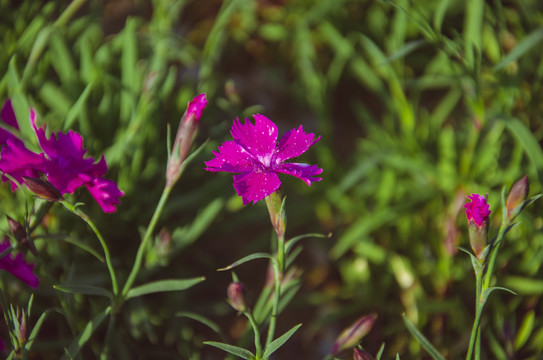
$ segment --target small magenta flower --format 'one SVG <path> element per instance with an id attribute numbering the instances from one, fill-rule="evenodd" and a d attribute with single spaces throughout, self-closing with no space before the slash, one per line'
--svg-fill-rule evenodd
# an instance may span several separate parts
<path id="1" fill-rule="evenodd" d="M 481 228 L 488 219 L 491 212 L 489 209 L 489 205 L 486 198 L 478 194 L 473 194 L 467 197 L 472 201 L 464 205 L 468 222 L 476 222 L 474 223 Z"/>
<path id="2" fill-rule="evenodd" d="M 35 288 L 39 285 L 39 281 L 37 277 L 33 273 L 34 264 L 28 264 L 23 258 L 21 253 L 13 257 L 12 254 L 8 254 L 0 258 L 0 269 L 4 270 L 10 273 L 24 282 L 30 287 Z M 4 238 L 0 243 L 0 253 L 1 253 L 10 247 L 10 243 L 8 239 Z"/>
<path id="3" fill-rule="evenodd" d="M 263 115 L 258 114 L 254 116 L 255 124 L 246 118 L 244 125 L 236 118 L 231 129 L 232 141 L 226 141 L 218 148 L 218 152 L 213 152 L 215 158 L 206 162 L 206 170 L 214 172 L 224 171 L 222 172 L 240 173 L 233 176 L 235 190 L 242 198 L 244 206 L 252 201 L 254 203 L 267 197 L 279 188 L 281 184 L 278 173 L 282 173 L 294 176 L 301 179 L 310 186 L 312 181 L 319 181 L 323 179 L 316 176 L 323 172 L 317 165 L 311 165 L 300 163 L 284 163 L 284 161 L 301 155 L 320 139 L 320 135 L 316 140 L 314 134 L 304 132 L 302 126 L 286 133 L 277 143 L 278 130 L 277 125 Z"/>
<path id="4" fill-rule="evenodd" d="M 478 260 L 482 261 L 485 256 L 485 250 L 488 240 L 488 230 L 489 216 L 491 212 L 489 209 L 489 205 L 487 202 L 487 198 L 477 194 L 473 194 L 467 197 L 472 201 L 465 204 L 466 214 L 469 227 L 469 238 L 471 247 Z"/>
<path id="5" fill-rule="evenodd" d="M 39 179 L 41 174 L 45 175 L 49 183 L 62 194 L 72 193 L 78 188 L 84 185 L 106 213 L 111 213 L 115 211 L 120 197 L 124 195 L 113 181 L 103 178 L 107 170 L 106 162 L 104 156 L 97 163 L 93 157 L 86 157 L 86 151 L 83 147 L 83 139 L 81 135 L 70 130 L 67 134 L 56 132 L 47 139 L 44 128 L 37 128 L 36 123 L 36 112 L 31 108 L 30 113 L 30 122 L 34 130 L 43 153 L 37 154 L 27 149 L 23 142 L 17 139 L 8 138 L 0 154 L 0 170 L 3 175 L 2 180 L 8 180 L 4 175 L 9 175 L 17 182 L 12 182 L 12 189 L 14 190 L 28 178 Z"/>

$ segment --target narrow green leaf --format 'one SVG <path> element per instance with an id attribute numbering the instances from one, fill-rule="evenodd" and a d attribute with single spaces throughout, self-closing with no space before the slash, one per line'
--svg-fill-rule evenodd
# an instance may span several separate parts
<path id="1" fill-rule="evenodd" d="M 446 360 L 439 352 L 410 321 L 404 313 L 402 316 L 405 324 L 410 333 L 411 333 L 420 344 L 430 355 L 434 360 Z"/>
<path id="2" fill-rule="evenodd" d="M 25 358 L 24 354 L 28 354 L 29 350 L 30 351 L 34 341 L 37 337 L 43 323 L 49 314 L 53 310 L 49 309 L 42 313 L 42 314 L 37 321 L 34 326 L 31 332 L 27 342 L 25 345 L 23 354 L 23 358 Z"/>
<path id="3" fill-rule="evenodd" d="M 134 288 L 129 291 L 127 295 L 127 299 L 149 294 L 154 293 L 160 292 L 179 291 L 187 289 L 205 280 L 205 277 L 195 277 L 197 278 L 185 279 L 173 279 L 161 280 L 145 284 Z"/>
<path id="4" fill-rule="evenodd" d="M 475 54 L 482 52 L 482 28 L 485 2 L 482 0 L 471 0 L 466 2 L 466 6 L 465 17 L 466 15 L 464 30 L 464 50 L 466 62 L 475 69 Z"/>
<path id="5" fill-rule="evenodd" d="M 376 360 L 380 360 L 384 351 L 385 345 L 385 343 L 383 343 L 380 348 L 376 356 Z"/>
<path id="6" fill-rule="evenodd" d="M 515 350 L 518 350 L 524 346 L 530 337 L 534 329 L 535 321 L 535 310 L 530 310 L 526 315 L 523 320 L 521 325 L 518 331 L 514 342 Z"/>
<path id="7" fill-rule="evenodd" d="M 61 240 L 74 245 L 78 247 L 87 252 L 99 260 L 100 262 L 105 263 L 105 258 L 94 249 L 86 244 L 76 239 L 69 237 L 65 237 L 61 239 Z M 78 206 L 79 202 L 74 206 Z"/>
<path id="8" fill-rule="evenodd" d="M 504 280 L 504 285 L 508 287 L 513 289 L 522 295 L 543 295 L 543 280 L 535 279 L 526 277 L 516 276 L 507 276 Z"/>
<path id="9" fill-rule="evenodd" d="M 537 170 L 541 180 L 543 169 L 543 151 L 539 145 L 538 141 L 530 130 L 519 120 L 514 118 L 512 119 L 504 119 L 505 123 L 509 129 L 512 133 L 523 146 L 528 156 Z"/>
<path id="10" fill-rule="evenodd" d="M 217 269 L 217 271 L 224 271 L 229 270 L 242 264 L 252 260 L 265 258 L 268 259 L 273 259 L 273 258 L 270 254 L 264 253 L 256 253 L 249 255 L 231 264 L 226 267 Z"/>
<path id="11" fill-rule="evenodd" d="M 70 359 L 70 354 L 72 357 L 78 354 L 81 349 L 89 339 L 94 332 L 111 311 L 111 307 L 109 305 L 106 309 L 96 316 L 87 324 L 83 330 L 72 342 L 66 351 L 69 353 L 62 358 L 67 360 Z"/>
<path id="12" fill-rule="evenodd" d="M 54 288 L 60 291 L 67 293 L 75 294 L 92 295 L 104 296 L 111 299 L 113 297 L 112 293 L 107 290 L 103 288 L 93 286 L 85 285 L 56 284 L 58 285 L 53 285 Z"/>
<path id="13" fill-rule="evenodd" d="M 511 294 L 516 295 L 518 294 L 513 291 L 513 290 L 503 287 L 490 287 L 484 290 L 482 298 L 485 303 L 491 293 L 496 290 L 500 290 L 511 293 Z"/>
<path id="14" fill-rule="evenodd" d="M 177 312 L 174 316 L 188 318 L 199 322 L 205 325 L 215 332 L 216 333 L 223 339 L 225 339 L 219 325 L 211 320 L 201 315 L 195 313 L 189 312 Z"/>
<path id="15" fill-rule="evenodd" d="M 292 328 L 284 334 L 269 344 L 264 351 L 263 358 L 266 359 L 270 356 L 286 342 L 296 331 L 303 324 L 298 324 Z"/>
<path id="16" fill-rule="evenodd" d="M 328 238 L 332 235 L 330 233 L 327 237 L 327 235 L 316 233 L 310 233 L 306 234 L 303 234 L 292 238 L 287 241 L 285 245 L 285 253 L 288 254 L 294 245 L 299 241 L 305 238 L 313 237 L 316 238 Z"/>
<path id="17" fill-rule="evenodd" d="M 220 349 L 247 360 L 250 360 L 255 359 L 255 356 L 249 351 L 243 348 L 242 348 L 224 343 L 211 341 L 205 341 L 204 344 L 216 347 Z"/>
<path id="18" fill-rule="evenodd" d="M 69 349 L 64 348 L 65 352 L 65 358 L 68 360 L 73 360 L 72 356 L 71 355 L 68 350 Z"/>
<path id="19" fill-rule="evenodd" d="M 138 54 L 136 29 L 137 31 L 137 20 L 134 18 L 128 18 L 124 27 L 122 37 L 122 54 L 120 59 L 122 72 L 121 73 L 121 81 L 123 86 L 123 90 L 121 93 L 121 101 L 120 106 L 121 110 L 120 115 L 121 120 L 124 124 L 133 116 L 133 112 L 136 106 L 138 87 L 140 86 L 138 72 L 136 68 Z"/>
<path id="20" fill-rule="evenodd" d="M 538 28 L 531 33 L 518 43 L 516 47 L 499 62 L 494 66 L 494 72 L 502 69 L 512 62 L 518 59 L 531 49 L 537 48 L 538 43 L 543 39 L 543 28 Z"/>
<path id="21" fill-rule="evenodd" d="M 383 66 L 389 64 L 389 63 L 402 58 L 425 45 L 428 44 L 428 41 L 424 39 L 413 41 L 407 43 L 401 48 L 389 56 L 382 62 L 378 65 Z"/>
<path id="22" fill-rule="evenodd" d="M 92 83 L 89 83 L 85 88 L 77 100 L 67 113 L 66 119 L 64 123 L 64 130 L 71 129 L 73 126 L 73 124 L 80 114 L 84 109 L 84 106 L 89 96 L 90 92 L 92 88 Z"/>

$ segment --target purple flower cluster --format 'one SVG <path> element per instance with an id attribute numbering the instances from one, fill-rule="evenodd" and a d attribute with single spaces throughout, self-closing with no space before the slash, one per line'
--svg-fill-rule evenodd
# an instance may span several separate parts
<path id="1" fill-rule="evenodd" d="M 39 285 L 39 281 L 33 272 L 34 265 L 26 262 L 23 258 L 22 253 L 15 256 L 8 254 L 0 259 L 0 269 L 7 271 L 24 282 L 30 287 L 35 288 Z M 10 244 L 9 239 L 5 238 L 0 242 L 0 253 L 9 248 Z"/>
<path id="2" fill-rule="evenodd" d="M 103 177 L 108 169 L 103 155 L 97 163 L 93 157 L 85 157 L 86 151 L 83 147 L 83 139 L 81 135 L 71 130 L 66 134 L 58 132 L 47 138 L 44 127 L 38 128 L 36 124 L 36 112 L 31 108 L 30 113 L 30 121 L 38 140 L 40 146 L 43 152 L 38 154 L 27 149 L 23 142 L 4 129 L 0 129 L 0 145 L 2 149 L 0 153 L 0 169 L 3 181 L 9 180 L 5 175 L 9 175 L 19 183 L 23 182 L 23 177 L 38 177 L 42 174 L 46 176 L 48 181 L 62 194 L 72 193 L 78 188 L 84 185 L 102 208 L 104 212 L 109 213 L 115 212 L 120 197 L 124 195 L 114 182 Z M 2 122 L 18 130 L 18 125 L 9 99 L 2 108 Z M 12 190 L 17 189 L 17 183 L 12 182 Z"/>
<path id="3" fill-rule="evenodd" d="M 214 172 L 223 172 L 240 173 L 233 176 L 234 187 L 238 195 L 242 197 L 244 206 L 252 201 L 254 203 L 270 195 L 280 187 L 281 182 L 277 173 L 282 173 L 294 176 L 301 179 L 310 186 L 312 181 L 318 181 L 323 180 L 318 176 L 323 171 L 318 166 L 299 163 L 284 163 L 284 161 L 301 155 L 320 139 L 313 134 L 304 132 L 302 126 L 286 133 L 277 144 L 278 130 L 277 125 L 263 115 L 257 114 L 254 116 L 255 124 L 246 118 L 244 125 L 236 118 L 231 129 L 232 141 L 226 141 L 218 148 L 219 152 L 213 152 L 215 158 L 206 162 L 206 170 Z"/>
<path id="4" fill-rule="evenodd" d="M 491 212 L 489 209 L 489 205 L 486 198 L 478 194 L 472 194 L 467 198 L 472 201 L 464 205 L 468 222 L 474 222 L 478 227 L 482 227 L 488 219 Z"/>

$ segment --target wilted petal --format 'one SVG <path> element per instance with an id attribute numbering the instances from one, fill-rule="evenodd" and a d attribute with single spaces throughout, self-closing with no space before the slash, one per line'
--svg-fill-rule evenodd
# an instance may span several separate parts
<path id="1" fill-rule="evenodd" d="M 35 288 L 39 285 L 39 280 L 33 273 L 34 265 L 26 262 L 23 258 L 21 254 L 14 256 L 9 254 L 0 259 L 0 269 L 7 271 L 18 278 L 29 286 Z M 6 249 L 10 246 L 8 239 L 4 239 L 0 244 L 0 253 Z"/>
<path id="2" fill-rule="evenodd" d="M 90 182 L 86 182 L 85 185 L 91 194 L 98 203 L 102 208 L 104 212 L 108 213 L 112 213 L 116 211 L 116 205 L 120 204 L 119 198 L 125 194 L 117 187 L 116 183 L 110 180 L 98 177 L 93 179 Z"/>
<path id="3" fill-rule="evenodd" d="M 256 166 L 256 161 L 254 158 L 244 147 L 233 141 L 227 141 L 218 147 L 219 152 L 212 152 L 217 157 L 209 161 L 205 162 L 206 166 L 205 170 L 216 172 L 218 171 L 231 172 L 246 172 L 251 170 Z"/>
<path id="4" fill-rule="evenodd" d="M 39 177 L 39 173 L 43 172 L 45 159 L 43 154 L 37 154 L 27 149 L 22 142 L 18 140 L 14 141 L 9 139 L 6 145 L 2 149 L 0 153 L 0 171 L 4 174 L 9 175 L 15 179 L 21 185 L 23 176 L 35 177 Z M 12 190 L 17 189 L 17 184 L 12 181 Z M 2 176 L 2 180 L 6 181 L 10 180 L 6 176 Z"/>
<path id="5" fill-rule="evenodd" d="M 312 181 L 319 181 L 323 179 L 317 175 L 321 174 L 323 170 L 316 165 L 312 165 L 297 163 L 283 163 L 276 166 L 274 170 L 278 172 L 294 176 L 303 180 L 306 184 L 310 186 Z"/>
<path id="6" fill-rule="evenodd" d="M 231 132 L 234 141 L 242 146 L 260 160 L 266 158 L 270 162 L 276 146 L 278 130 L 276 125 L 266 117 L 259 114 L 254 115 L 255 124 L 253 125 L 249 119 L 245 119 L 245 123 L 243 124 L 236 118 L 232 127 Z"/>
<path id="7" fill-rule="evenodd" d="M 242 197 L 243 201 L 243 205 L 245 205 L 252 201 L 254 203 L 264 198 L 272 193 L 279 188 L 281 183 L 277 174 L 271 170 L 266 172 L 249 172 L 236 175 L 233 176 L 234 181 L 233 185 L 238 195 Z"/>
<path id="8" fill-rule="evenodd" d="M 285 160 L 299 156 L 305 152 L 314 144 L 320 139 L 320 136 L 315 139 L 315 135 L 312 133 L 305 133 L 301 125 L 300 125 L 298 129 L 293 129 L 283 135 L 278 144 L 275 159 L 277 163 L 281 162 Z"/>

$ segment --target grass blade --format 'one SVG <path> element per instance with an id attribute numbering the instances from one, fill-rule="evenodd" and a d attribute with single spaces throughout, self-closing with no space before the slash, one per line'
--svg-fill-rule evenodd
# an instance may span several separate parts
<path id="1" fill-rule="evenodd" d="M 405 315 L 402 315 L 405 324 L 410 333 L 413 335 L 420 344 L 430 355 L 434 360 L 446 360 L 439 352 L 424 336 L 411 322 Z"/>

